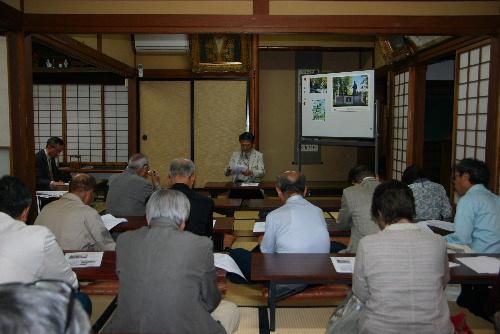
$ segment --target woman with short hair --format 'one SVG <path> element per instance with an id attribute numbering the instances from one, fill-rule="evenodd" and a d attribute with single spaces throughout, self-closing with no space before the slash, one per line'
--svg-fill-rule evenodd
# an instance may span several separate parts
<path id="1" fill-rule="evenodd" d="M 357 252 L 353 277 L 353 293 L 366 304 L 360 314 L 359 333 L 379 333 L 390 334 L 409 333 L 430 334 L 454 332 L 449 316 L 449 311 L 444 289 L 449 279 L 449 272 L 445 241 L 440 236 L 420 230 L 413 222 L 415 207 L 412 191 L 401 182 L 392 180 L 382 183 L 375 189 L 371 210 L 373 216 L 382 231 L 376 234 L 366 236 L 360 241 Z"/>

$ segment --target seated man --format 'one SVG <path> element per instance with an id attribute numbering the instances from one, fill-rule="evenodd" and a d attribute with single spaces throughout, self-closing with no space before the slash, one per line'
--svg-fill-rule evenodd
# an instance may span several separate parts
<path id="1" fill-rule="evenodd" d="M 155 189 L 160 189 L 160 177 L 156 171 L 150 170 L 149 165 L 148 157 L 142 154 L 136 153 L 130 159 L 127 168 L 121 174 L 113 175 L 109 180 L 109 189 L 106 200 L 106 212 L 118 217 L 131 216 L 144 216 L 145 212 L 146 202 Z M 147 181 L 148 174 L 151 178 L 151 182 Z"/>
<path id="2" fill-rule="evenodd" d="M 84 311 L 80 304 L 75 302 L 75 295 L 71 288 L 61 281 L 38 281 L 31 284 L 12 283 L 0 285 L 0 333 L 57 333 L 72 334 L 91 333 L 91 327 L 88 316 Z"/>
<path id="3" fill-rule="evenodd" d="M 165 189 L 154 192 L 147 205 L 146 215 L 149 226 L 125 233 L 118 238 L 117 251 L 117 272 L 120 282 L 117 308 L 105 332 L 130 333 L 174 333 L 179 334 L 226 333 L 230 334 L 236 331 L 239 323 L 239 311 L 233 303 L 222 301 L 217 285 L 211 241 L 206 238 L 184 231 L 186 221 L 189 216 L 190 206 L 188 199 L 179 191 Z"/>
<path id="4" fill-rule="evenodd" d="M 50 137 L 47 141 L 46 148 L 39 151 L 36 155 L 36 179 L 37 189 L 44 190 L 48 190 L 63 185 L 71 179 L 70 175 L 59 170 L 58 163 L 56 159 L 63 150 L 64 148 L 64 141 L 57 137 Z"/>
<path id="5" fill-rule="evenodd" d="M 360 165 L 353 168 L 349 171 L 349 180 L 353 185 L 345 189 L 342 196 L 341 207 L 338 219 L 338 230 L 351 230 L 351 235 L 350 242 L 345 251 L 351 253 L 356 253 L 359 241 L 366 235 L 374 234 L 380 231 L 379 227 L 373 219 L 370 210 L 372 203 L 373 194 L 375 189 L 380 183 L 375 177 L 374 173 L 366 166 Z M 337 248 L 331 250 L 334 252 L 341 250 Z"/>
<path id="6" fill-rule="evenodd" d="M 195 166 L 192 160 L 180 158 L 172 161 L 170 167 L 170 177 L 172 184 L 172 189 L 177 190 L 185 194 L 189 200 L 191 207 L 190 214 L 186 224 L 185 230 L 201 236 L 212 237 L 213 225 L 213 215 L 214 203 L 211 198 L 201 195 L 192 190 L 195 180 Z"/>
<path id="7" fill-rule="evenodd" d="M 458 202 L 455 217 L 455 232 L 444 237 L 448 243 L 464 245 L 470 247 L 474 253 L 500 253 L 500 198 L 486 188 L 489 180 L 489 170 L 484 162 L 474 159 L 462 159 L 455 167 L 455 190 L 461 197 Z M 457 304 L 468 309 L 475 314 L 488 319 L 485 310 L 485 301 L 490 292 L 488 286 L 474 285 L 462 285 L 461 292 L 457 300 Z"/>
<path id="8" fill-rule="evenodd" d="M 77 174 L 70 183 L 69 191 L 59 199 L 46 205 L 42 210 L 35 221 L 35 225 L 42 225 L 48 227 L 54 234 L 60 246 L 65 250 L 77 250 L 102 251 L 115 249 L 115 244 L 109 232 L 105 227 L 100 215 L 96 210 L 89 206 L 93 201 L 93 192 L 95 185 L 95 180 L 93 176 L 86 174 Z"/>
<path id="9" fill-rule="evenodd" d="M 260 247 L 261 253 L 329 253 L 330 247 L 330 239 L 325 220 L 322 210 L 304 199 L 307 190 L 305 175 L 292 171 L 287 171 L 278 176 L 276 190 L 281 201 L 285 204 L 269 213 L 266 218 L 265 231 Z M 231 254 L 247 279 L 251 277 L 251 253 L 241 249 L 232 250 Z M 278 299 L 300 292 L 306 288 L 306 284 L 286 284 L 277 286 Z"/>
<path id="10" fill-rule="evenodd" d="M 226 169 L 225 174 L 226 176 L 233 175 L 233 182 L 260 182 L 265 173 L 265 170 L 263 158 L 263 154 L 253 148 L 255 139 L 254 135 L 249 132 L 244 132 L 239 136 L 239 140 L 241 148 L 241 151 L 233 152 L 233 153 L 230 159 L 229 165 Z"/>
<path id="11" fill-rule="evenodd" d="M 42 279 L 54 279 L 64 281 L 76 288 L 78 284 L 77 278 L 68 263 L 52 232 L 44 226 L 30 226 L 25 224 L 32 201 L 31 191 L 18 179 L 10 176 L 4 176 L 0 180 L 0 283 L 21 282 L 30 282 Z"/>

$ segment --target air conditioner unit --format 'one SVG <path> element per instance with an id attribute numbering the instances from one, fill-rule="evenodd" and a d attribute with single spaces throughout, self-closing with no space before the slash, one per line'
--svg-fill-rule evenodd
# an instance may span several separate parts
<path id="1" fill-rule="evenodd" d="M 187 34 L 134 34 L 135 45 L 135 49 L 137 53 L 185 53 L 189 52 L 189 38 Z"/>

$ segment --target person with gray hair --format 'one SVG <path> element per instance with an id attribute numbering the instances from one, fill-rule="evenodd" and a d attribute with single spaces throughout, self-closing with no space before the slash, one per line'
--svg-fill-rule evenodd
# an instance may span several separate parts
<path id="1" fill-rule="evenodd" d="M 191 205 L 191 209 L 189 217 L 186 223 L 186 230 L 201 236 L 212 237 L 213 231 L 213 217 L 214 203 L 212 199 L 206 196 L 199 194 L 192 189 L 194 185 L 196 176 L 195 173 L 195 165 L 191 160 L 184 158 L 173 159 L 170 165 L 170 178 L 172 185 L 172 189 L 180 191 L 187 196 Z"/>
<path id="2" fill-rule="evenodd" d="M 61 281 L 38 281 L 30 284 L 14 283 L 0 285 L 0 333 L 11 334 L 39 333 L 82 334 L 91 332 L 90 320 L 79 302 L 75 301 L 75 292 L 70 289 L 72 288 Z M 64 286 L 66 289 L 59 289 Z"/>
<path id="3" fill-rule="evenodd" d="M 113 175 L 109 180 L 109 188 L 106 200 L 106 212 L 118 217 L 131 216 L 144 216 L 146 204 L 153 191 L 160 188 L 160 177 L 158 173 L 150 168 L 149 160 L 147 156 L 140 153 L 136 153 L 130 157 L 127 168 L 121 174 Z M 146 180 L 149 175 L 150 181 Z"/>
<path id="4" fill-rule="evenodd" d="M 210 333 L 219 334 L 236 332 L 239 322 L 239 311 L 235 304 L 221 300 L 221 295 L 217 286 L 211 240 L 184 230 L 186 221 L 189 216 L 190 206 L 188 198 L 181 192 L 164 188 L 153 193 L 146 207 L 146 215 L 149 226 L 122 234 L 117 240 L 117 271 L 120 282 L 117 310 L 104 332 L 171 333 L 183 334 Z"/>

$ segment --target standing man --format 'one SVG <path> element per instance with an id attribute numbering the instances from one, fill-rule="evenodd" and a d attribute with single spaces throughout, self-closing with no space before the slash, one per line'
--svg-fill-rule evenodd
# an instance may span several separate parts
<path id="1" fill-rule="evenodd" d="M 350 242 L 345 252 L 356 253 L 359 241 L 366 235 L 374 234 L 380 231 L 379 227 L 372 217 L 371 212 L 372 199 L 375 188 L 381 183 L 375 177 L 374 173 L 366 166 L 360 165 L 353 168 L 349 171 L 349 181 L 353 186 L 344 189 L 341 202 L 341 208 L 339 212 L 338 225 L 338 230 L 351 230 L 351 235 Z M 335 253 L 342 249 L 338 245 L 332 249 Z"/>
<path id="2" fill-rule="evenodd" d="M 255 138 L 253 134 L 249 132 L 244 132 L 239 137 L 241 151 L 233 152 L 230 160 L 229 165 L 226 169 L 225 174 L 226 176 L 233 175 L 233 182 L 237 183 L 240 182 L 260 182 L 265 173 L 265 170 L 263 158 L 263 154 L 253 148 Z"/>
<path id="3" fill-rule="evenodd" d="M 64 148 L 64 141 L 57 137 L 50 137 L 47 141 L 46 148 L 39 151 L 36 155 L 36 179 L 37 189 L 44 190 L 52 189 L 63 184 L 71 179 L 70 175 L 59 170 L 57 158 Z"/>
<path id="4" fill-rule="evenodd" d="M 52 279 L 64 281 L 76 288 L 78 287 L 77 277 L 70 267 L 54 235 L 48 228 L 41 226 L 29 226 L 25 224 L 32 201 L 31 192 L 18 178 L 7 176 L 0 178 L 0 283 L 21 282 L 26 283 L 42 279 Z"/>
<path id="5" fill-rule="evenodd" d="M 444 237 L 448 243 L 465 245 L 469 247 L 476 253 L 500 253 L 500 198 L 486 188 L 489 180 L 489 170 L 484 162 L 474 159 L 467 158 L 460 161 L 455 167 L 455 190 L 461 196 L 456 207 L 455 222 L 455 232 Z M 457 299 L 457 304 L 468 309 L 475 314 L 489 320 L 485 307 L 485 303 L 491 291 L 487 286 L 475 285 L 462 285 L 460 294 Z"/>
<path id="6" fill-rule="evenodd" d="M 132 216 L 144 216 L 147 201 L 155 189 L 160 189 L 160 175 L 155 171 L 150 169 L 148 157 L 140 153 L 135 153 L 130 159 L 127 167 L 121 174 L 113 175 L 109 180 L 109 189 L 106 200 L 106 208 L 107 212 L 117 217 Z M 148 176 L 152 179 L 147 180 Z"/>
<path id="7" fill-rule="evenodd" d="M 93 201 L 93 192 L 95 185 L 95 180 L 93 176 L 86 174 L 77 174 L 70 183 L 69 191 L 59 199 L 46 205 L 42 210 L 35 221 L 35 225 L 42 225 L 48 227 L 54 234 L 61 247 L 65 250 L 105 251 L 115 249 L 115 244 L 109 232 L 105 227 L 100 215 L 95 209 L 89 206 Z"/>
<path id="8" fill-rule="evenodd" d="M 122 234 L 118 239 L 117 250 L 117 272 L 120 282 L 117 308 L 105 332 L 128 333 L 157 333 L 200 334 L 204 333 L 219 334 L 231 334 L 237 330 L 239 322 L 239 310 L 233 303 L 221 300 L 221 295 L 217 285 L 211 241 L 184 230 L 190 209 L 190 203 L 184 194 L 176 190 L 164 189 L 155 192 L 148 201 L 146 215 L 149 226 Z"/>
<path id="9" fill-rule="evenodd" d="M 183 158 L 179 158 L 172 161 L 170 165 L 170 177 L 172 184 L 172 189 L 177 190 L 185 194 L 189 201 L 191 206 L 189 217 L 186 223 L 185 230 L 201 236 L 212 237 L 213 225 L 213 215 L 214 203 L 211 198 L 201 195 L 192 190 L 195 180 L 195 165 L 191 160 Z"/>

